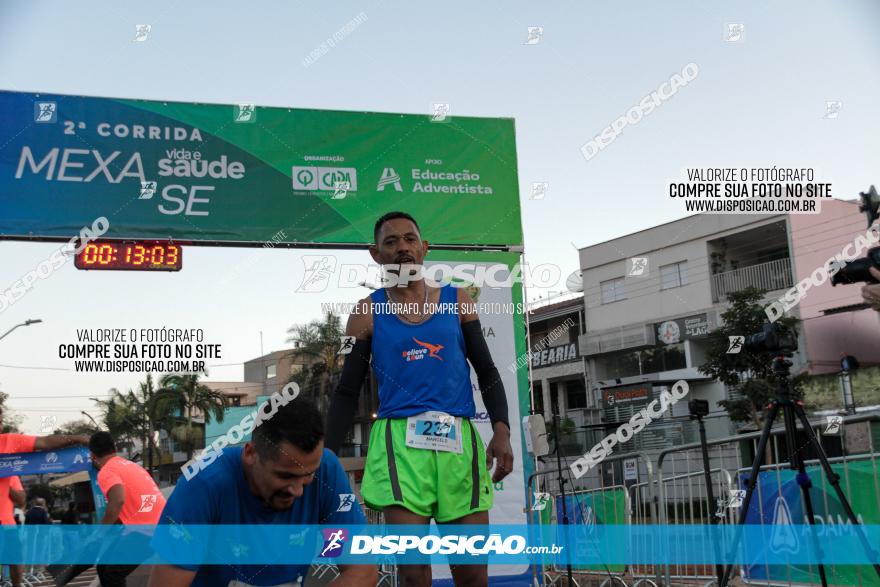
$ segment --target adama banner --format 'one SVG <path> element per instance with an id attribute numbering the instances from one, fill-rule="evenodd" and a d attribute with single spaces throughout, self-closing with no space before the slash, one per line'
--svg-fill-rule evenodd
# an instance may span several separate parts
<path id="1" fill-rule="evenodd" d="M 763 543 L 771 556 L 780 557 L 798 552 L 812 544 L 807 518 L 804 509 L 801 490 L 795 479 L 795 470 L 762 471 L 746 519 L 746 524 L 760 524 L 766 528 L 766 539 Z M 880 483 L 875 463 L 869 460 L 832 464 L 833 471 L 840 476 L 841 486 L 861 524 L 875 525 L 880 523 L 877 500 Z M 810 493 L 819 548 L 829 549 L 829 544 L 846 535 L 852 535 L 853 529 L 834 491 L 820 468 L 814 466 L 806 468 L 812 484 Z M 789 564 L 785 565 L 754 565 L 745 567 L 745 574 L 749 580 L 795 583 L 820 583 L 816 565 Z M 829 584 L 840 585 L 880 585 L 880 581 L 871 565 L 830 565 L 826 567 Z M 739 475 L 740 488 L 745 490 L 748 473 L 744 472 Z"/>
<path id="2" fill-rule="evenodd" d="M 339 245 L 372 243 L 374 220 L 390 210 L 405 210 L 420 220 L 422 232 L 431 235 L 432 244 L 520 246 L 522 241 L 513 119 L 457 117 L 436 120 L 430 115 L 329 111 L 238 105 L 193 104 L 0 91 L 0 238 L 68 239 L 103 215 L 111 224 L 106 238 L 168 239 L 232 244 L 274 242 Z"/>

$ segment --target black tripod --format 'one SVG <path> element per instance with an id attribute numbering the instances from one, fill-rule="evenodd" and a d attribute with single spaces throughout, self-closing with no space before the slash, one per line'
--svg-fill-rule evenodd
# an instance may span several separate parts
<path id="1" fill-rule="evenodd" d="M 552 417 L 554 435 L 556 447 L 555 448 L 558 474 L 557 480 L 562 504 L 563 525 L 566 526 L 566 539 L 568 536 L 567 527 L 569 523 L 566 500 L 565 485 L 567 481 L 563 475 L 561 459 L 561 442 L 558 422 L 562 417 L 554 413 Z M 567 548 L 566 564 L 568 587 L 574 586 L 571 560 L 571 552 L 570 545 L 566 544 Z"/>
<path id="2" fill-rule="evenodd" d="M 565 475 L 571 475 L 571 471 L 568 467 L 564 468 L 562 466 L 561 443 L 559 425 L 561 418 L 560 414 L 552 414 L 553 430 L 555 441 L 554 453 L 556 453 L 557 471 L 557 481 L 559 489 L 562 506 L 562 524 L 565 528 L 566 561 L 567 587 L 572 587 L 577 585 L 573 578 L 573 570 L 571 561 L 572 553 L 571 546 L 568 541 L 570 534 L 568 530 L 570 523 L 568 512 L 565 488 L 565 484 L 570 482 Z M 614 577 L 605 561 L 600 561 L 612 582 Z M 582 504 L 580 512 L 582 519 L 586 518 Z M 600 550 L 599 545 L 595 544 L 597 552 Z"/>
<path id="3" fill-rule="evenodd" d="M 836 493 L 839 501 L 858 536 L 866 553 L 870 554 L 872 559 L 876 559 L 877 555 L 870 546 L 851 506 L 840 486 L 840 477 L 833 471 L 804 410 L 802 402 L 792 400 L 789 385 L 789 369 L 792 364 L 784 354 L 775 358 L 773 362 L 773 371 L 779 381 L 776 398 L 770 404 L 748 480 L 747 491 L 743 502 L 738 525 L 744 525 L 750 503 L 757 483 L 760 470 L 773 424 L 781 408 L 783 412 L 785 441 L 791 469 L 798 471 L 796 479 L 801 489 L 805 512 L 811 526 L 815 524 L 812 504 L 809 492 L 811 484 L 801 453 L 804 447 L 797 444 L 797 419 L 800 421 L 807 439 L 807 445 L 811 446 L 818 456 L 823 472 Z M 733 564 L 726 566 L 718 587 L 725 587 L 733 570 Z M 827 580 L 824 565 L 819 563 L 818 567 L 822 586 L 827 587 Z M 740 530 L 735 537 L 732 552 L 736 552 L 743 534 Z M 819 554 L 819 546 L 815 531 L 811 533 L 815 552 Z M 873 567 L 880 577 L 880 564 L 874 563 Z"/>

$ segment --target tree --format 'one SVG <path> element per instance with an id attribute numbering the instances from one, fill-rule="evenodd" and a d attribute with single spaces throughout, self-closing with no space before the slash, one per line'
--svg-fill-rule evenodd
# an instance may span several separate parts
<path id="1" fill-rule="evenodd" d="M 112 388 L 108 399 L 91 398 L 97 405 L 102 414 L 101 418 L 106 429 L 110 433 L 119 449 L 132 447 L 135 439 L 140 437 L 138 429 L 141 419 L 131 391 L 126 394 L 119 392 L 116 388 Z"/>
<path id="2" fill-rule="evenodd" d="M 167 403 L 158 400 L 156 391 L 153 386 L 152 376 L 148 374 L 146 380 L 139 384 L 139 396 L 137 396 L 140 406 L 139 412 L 142 422 L 140 429 L 143 438 L 146 442 L 142 445 L 147 454 L 144 460 L 148 471 L 152 471 L 155 459 L 161 455 L 161 450 L 156 441 L 154 431 L 170 428 L 170 410 Z"/>
<path id="3" fill-rule="evenodd" d="M 778 380 L 772 369 L 774 354 L 770 353 L 754 352 L 744 348 L 739 353 L 728 353 L 729 336 L 747 336 L 759 333 L 767 322 L 764 306 L 760 303 L 766 292 L 756 288 L 747 288 L 741 291 L 728 293 L 729 308 L 720 315 L 724 323 L 710 335 L 709 348 L 705 362 L 699 369 L 702 373 L 720 381 L 730 387 L 735 388 L 742 396 L 718 402 L 735 422 L 750 422 L 759 428 L 763 427 L 764 409 L 776 395 Z M 790 383 L 791 395 L 795 400 L 804 397 L 802 388 L 806 375 L 802 374 L 791 378 Z M 797 335 L 797 318 L 783 317 L 776 321 L 784 328 Z"/>
<path id="4" fill-rule="evenodd" d="M 145 381 L 140 383 L 137 392 L 130 390 L 124 394 L 113 388 L 109 400 L 94 400 L 101 408 L 105 425 L 119 446 L 132 446 L 135 440 L 139 441 L 143 451 L 142 460 L 148 470 L 152 470 L 155 457 L 161 454 L 161 450 L 154 438 L 154 431 L 170 427 L 170 415 L 172 408 L 168 403 L 158 401 L 156 391 L 154 390 L 152 376 L 148 374 Z"/>
<path id="5" fill-rule="evenodd" d="M 53 434 L 80 435 L 90 435 L 98 431 L 95 425 L 91 422 L 82 419 L 68 422 L 63 424 L 54 430 Z"/>
<path id="6" fill-rule="evenodd" d="M 312 365 L 303 368 L 302 381 L 297 381 L 304 389 L 308 389 L 313 382 L 317 382 L 319 406 L 326 406 L 331 378 L 341 370 L 341 361 L 338 353 L 344 333 L 339 316 L 329 311 L 324 316 L 323 320 L 315 320 L 305 325 L 294 325 L 287 330 L 289 335 L 287 342 L 297 343 L 297 348 L 293 349 L 291 353 L 293 357 L 308 357 L 314 361 Z"/>
<path id="7" fill-rule="evenodd" d="M 185 374 L 166 374 L 160 380 L 160 387 L 155 397 L 159 405 L 160 412 L 174 412 L 179 423 L 171 429 L 171 435 L 186 448 L 188 460 L 191 460 L 196 447 L 201 437 L 193 426 L 193 415 L 197 410 L 204 415 L 205 425 L 213 419 L 217 422 L 223 422 L 228 400 L 225 395 L 199 382 L 199 373 L 189 373 Z"/>
<path id="8" fill-rule="evenodd" d="M 7 393 L 3 392 L 0 392 L 0 414 L 2 414 L 2 426 L 0 426 L 0 433 L 19 433 L 23 418 L 19 415 L 12 415 L 9 413 L 9 409 L 6 405 L 6 401 L 9 397 Z"/>

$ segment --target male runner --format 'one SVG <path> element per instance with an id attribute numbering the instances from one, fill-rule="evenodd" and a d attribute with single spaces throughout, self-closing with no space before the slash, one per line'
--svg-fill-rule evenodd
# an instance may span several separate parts
<path id="1" fill-rule="evenodd" d="M 366 525 L 366 519 L 357 501 L 347 507 L 340 507 L 342 499 L 353 494 L 342 466 L 334 454 L 324 449 L 322 417 L 310 399 L 298 397 L 278 409 L 277 413 L 254 429 L 251 440 L 242 448 L 224 448 L 221 456 L 189 480 L 181 478 L 168 500 L 160 523 L 185 526 L 214 524 L 233 525 L 279 524 L 286 525 Z M 260 586 L 293 587 L 299 577 L 305 578 L 308 565 L 237 565 L 231 560 L 229 565 L 156 565 L 151 574 L 149 587 L 239 587 Z M 341 574 L 331 583 L 334 587 L 375 587 L 377 579 L 376 565 L 340 565 Z M 153 544 L 160 555 L 170 558 L 174 545 L 157 531 Z"/>
<path id="2" fill-rule="evenodd" d="M 110 432 L 100 431 L 92 435 L 89 444 L 93 466 L 98 469 L 97 482 L 107 501 L 105 512 L 100 524 L 122 524 L 129 526 L 158 524 L 161 512 L 165 505 L 165 499 L 152 477 L 142 466 L 116 455 L 116 447 Z M 96 568 L 102 587 L 110 587 L 125 586 L 128 576 L 137 568 L 138 564 L 102 564 L 98 563 Z M 124 533 L 113 548 L 125 548 L 133 551 L 137 548 L 145 546 L 145 541 L 138 533 Z M 145 551 L 144 558 L 148 558 Z"/>
<path id="3" fill-rule="evenodd" d="M 350 315 L 345 333 L 356 338 L 353 349 L 346 356 L 341 378 L 328 410 L 328 448 L 337 451 L 351 426 L 361 387 L 370 364 L 378 381 L 380 407 L 371 434 L 361 494 L 367 506 L 384 511 L 387 524 L 428 524 L 433 517 L 438 523 L 463 524 L 488 524 L 494 494 L 487 470 L 496 462 L 491 482 L 498 482 L 511 472 L 513 464 L 507 403 L 501 380 L 484 339 L 472 299 L 464 289 L 450 285 L 432 289 L 420 276 L 401 286 L 378 290 L 358 303 L 358 311 Z M 374 227 L 375 245 L 370 246 L 370 255 L 379 264 L 421 266 L 429 245 L 421 238 L 416 220 L 404 212 L 391 212 L 379 218 Z M 475 412 L 468 360 L 473 364 L 494 434 L 486 449 L 471 421 Z M 488 584 L 487 565 L 452 565 L 452 573 L 456 586 L 484 586 Z M 403 587 L 431 585 L 430 565 L 400 565 L 399 572 Z M 432 313 L 431 308 L 444 303 L 456 308 L 454 312 Z M 395 316 L 387 310 L 401 309 Z"/>
<path id="4" fill-rule="evenodd" d="M 39 437 L 14 433 L 0 434 L 0 454 L 21 453 L 56 450 L 70 446 L 87 444 L 89 436 L 85 435 L 54 435 Z M 15 525 L 13 514 L 13 500 L 21 501 L 23 506 L 24 495 L 20 481 L 17 477 L 5 477 L 0 479 L 0 525 Z M 13 587 L 20 587 L 22 583 L 23 565 L 11 564 L 10 571 Z M 0 423 L 2 423 L 2 410 L 0 410 Z"/>
<path id="5" fill-rule="evenodd" d="M 93 434 L 89 441 L 90 458 L 93 466 L 98 470 L 97 483 L 106 500 L 105 512 L 99 523 L 103 525 L 121 524 L 125 526 L 118 536 L 114 536 L 115 542 L 105 549 L 95 565 L 102 587 L 124 587 L 127 583 L 127 577 L 136 570 L 139 565 L 134 563 L 118 564 L 104 558 L 120 554 L 129 559 L 133 554 L 145 561 L 149 556 L 149 530 L 137 527 L 155 525 L 165 504 L 165 500 L 150 474 L 138 464 L 118 456 L 113 438 L 109 432 L 100 431 Z M 59 587 L 65 585 L 94 565 L 82 563 L 63 565 L 51 565 L 49 569 Z M 79 545 L 80 551 L 90 552 L 102 546 L 98 544 Z"/>

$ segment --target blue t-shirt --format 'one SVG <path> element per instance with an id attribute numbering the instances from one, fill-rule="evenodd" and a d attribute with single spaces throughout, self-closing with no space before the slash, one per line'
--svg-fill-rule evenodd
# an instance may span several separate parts
<path id="1" fill-rule="evenodd" d="M 337 457 L 326 448 L 323 452 L 321 463 L 314 480 L 303 488 L 303 494 L 288 511 L 277 511 L 266 506 L 252 493 L 245 478 L 241 458 L 242 448 L 224 449 L 222 455 L 191 479 L 181 478 L 169 498 L 161 516 L 160 524 L 206 525 L 211 524 L 236 525 L 274 524 L 291 525 L 358 525 L 367 523 L 359 504 L 355 502 L 349 511 L 338 512 L 339 494 L 353 494 L 347 477 Z M 191 587 L 225 587 L 235 579 L 247 585 L 269 586 L 296 581 L 301 575 L 304 579 L 308 565 L 231 565 L 178 566 L 197 571 Z M 162 554 L 162 542 L 154 543 L 155 548 Z"/>

